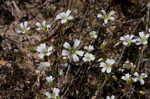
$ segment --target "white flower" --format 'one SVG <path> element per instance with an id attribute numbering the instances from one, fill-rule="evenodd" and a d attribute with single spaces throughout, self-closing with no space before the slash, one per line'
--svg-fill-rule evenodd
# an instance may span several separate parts
<path id="1" fill-rule="evenodd" d="M 38 30 L 48 31 L 48 29 L 52 26 L 50 24 L 46 25 L 46 21 L 44 20 L 42 23 L 42 24 L 38 22 L 35 24 L 37 27 L 36 31 L 37 30 L 40 31 Z"/>
<path id="2" fill-rule="evenodd" d="M 89 62 L 95 60 L 95 56 L 93 55 L 94 54 L 86 53 L 83 58 L 84 63 L 85 62 Z"/>
<path id="3" fill-rule="evenodd" d="M 115 96 L 113 95 L 111 96 L 107 96 L 106 99 L 115 99 Z"/>
<path id="4" fill-rule="evenodd" d="M 137 45 L 144 44 L 142 45 L 147 45 L 149 36 L 150 36 L 149 34 L 144 34 L 144 32 L 139 32 L 139 36 L 141 37 L 136 39 L 136 43 Z"/>
<path id="5" fill-rule="evenodd" d="M 150 32 L 150 28 L 149 27 L 148 32 Z"/>
<path id="6" fill-rule="evenodd" d="M 43 70 L 44 70 L 49 67 L 50 67 L 50 63 L 48 62 L 40 62 L 40 64 L 38 68 L 38 70 L 42 71 Z"/>
<path id="7" fill-rule="evenodd" d="M 74 40 L 74 44 L 72 48 L 68 42 L 65 42 L 63 46 L 64 48 L 66 48 L 66 49 L 62 50 L 62 56 L 66 56 L 70 58 L 73 59 L 74 62 L 78 62 L 79 61 L 79 57 L 78 56 L 83 56 L 84 53 L 83 51 L 77 49 L 78 46 L 79 46 L 80 43 L 80 40 L 77 40 L 78 39 Z M 67 49 L 67 50 L 66 50 Z"/>
<path id="8" fill-rule="evenodd" d="M 92 39 L 96 39 L 97 38 L 97 34 L 96 31 L 91 31 L 89 34 Z"/>
<path id="9" fill-rule="evenodd" d="M 112 59 L 108 59 L 104 62 L 106 63 L 102 62 L 100 63 L 100 67 L 102 67 L 102 72 L 103 72 L 107 71 L 105 72 L 110 73 L 112 68 L 112 66 L 115 62 L 116 61 Z"/>
<path id="10" fill-rule="evenodd" d="M 70 10 L 65 11 L 67 12 L 63 12 L 57 15 L 56 17 L 57 21 L 59 19 L 61 19 L 61 23 L 63 24 L 68 22 L 69 21 L 73 19 L 73 18 L 71 15 L 70 16 L 71 12 Z"/>
<path id="11" fill-rule="evenodd" d="M 28 27 L 28 22 L 26 21 L 21 23 L 20 24 L 20 30 L 15 31 L 18 33 L 24 33 L 22 34 L 28 33 L 28 32 L 30 29 L 30 27 Z"/>
<path id="12" fill-rule="evenodd" d="M 89 51 L 89 52 L 94 50 L 94 47 L 91 45 L 87 46 L 85 46 L 84 49 L 88 51 Z"/>
<path id="13" fill-rule="evenodd" d="M 128 73 L 127 75 L 126 73 L 124 77 L 123 75 L 121 79 L 126 80 L 124 81 L 128 81 L 132 79 L 130 74 Z"/>
<path id="14" fill-rule="evenodd" d="M 140 81 L 140 84 L 143 85 L 144 85 L 144 78 L 145 78 L 149 77 L 146 75 L 148 74 L 142 73 L 139 75 L 136 71 L 134 74 L 135 78 L 133 78 L 134 83 L 135 82 Z"/>
<path id="15" fill-rule="evenodd" d="M 132 35 L 126 35 L 122 37 L 120 37 L 121 42 L 122 41 L 123 41 L 123 45 L 128 46 L 132 45 L 131 44 L 131 43 L 135 43 L 137 41 L 134 39 L 132 39 L 136 36 Z"/>
<path id="16" fill-rule="evenodd" d="M 51 99 L 52 97 L 50 93 L 48 92 L 46 92 L 45 95 L 46 95 L 48 99 Z"/>
<path id="17" fill-rule="evenodd" d="M 54 97 L 59 96 L 60 89 L 56 88 L 53 89 L 53 94 L 56 96 Z"/>
<path id="18" fill-rule="evenodd" d="M 39 51 L 39 56 L 38 54 L 39 58 L 43 59 L 45 57 L 43 56 L 48 56 L 52 53 L 52 49 L 54 48 L 50 47 L 47 48 L 45 43 L 43 43 L 39 45 L 36 50 L 37 50 L 38 53 Z"/>
<path id="19" fill-rule="evenodd" d="M 101 10 L 101 13 L 98 14 L 97 17 L 104 20 L 104 24 L 107 24 L 109 20 L 114 21 L 115 19 L 112 15 L 116 14 L 115 13 L 115 11 L 113 10 L 108 13 L 108 14 L 104 11 L 106 10 Z"/>
<path id="20" fill-rule="evenodd" d="M 128 60 L 123 64 L 123 68 L 128 69 L 132 69 L 130 68 L 134 67 L 134 64 L 130 62 Z"/>
<path id="21" fill-rule="evenodd" d="M 46 78 L 47 82 L 50 82 L 48 83 L 53 82 L 54 78 L 51 76 L 47 76 Z"/>

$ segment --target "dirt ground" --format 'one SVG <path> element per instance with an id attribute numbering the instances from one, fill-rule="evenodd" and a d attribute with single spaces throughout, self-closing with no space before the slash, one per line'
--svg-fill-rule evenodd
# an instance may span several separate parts
<path id="1" fill-rule="evenodd" d="M 146 48 L 144 47 L 133 44 L 129 47 L 124 47 L 120 42 L 120 37 L 127 34 L 133 34 L 138 36 L 138 32 L 143 31 L 147 31 L 149 27 L 149 23 L 150 1 L 146 0 L 0 0 L 0 99 L 46 99 L 45 92 L 48 91 L 52 92 L 52 88 L 47 86 L 48 84 L 45 77 L 52 74 L 55 79 L 54 86 L 60 89 L 60 99 L 106 99 L 106 95 L 107 96 L 115 95 L 115 99 L 150 99 L 150 81 L 149 77 L 150 69 L 150 47 L 149 38 Z M 77 63 L 71 62 L 67 60 L 64 60 L 61 54 L 62 52 L 64 42 L 68 42 L 73 43 L 72 41 L 76 39 L 80 39 L 82 41 L 80 47 L 83 50 L 83 46 L 91 44 L 96 48 L 92 52 L 95 56 L 95 60 L 91 62 L 87 63 L 81 61 Z M 124 73 L 118 72 L 119 68 L 127 59 L 137 66 L 139 63 L 140 65 L 139 69 L 136 69 L 136 72 L 144 72 L 148 74 L 148 78 L 144 79 L 145 83 L 144 85 L 140 85 L 140 83 L 135 83 L 128 85 L 120 78 L 128 72 L 132 73 L 132 71 L 125 71 Z M 44 42 L 49 46 L 53 46 L 54 49 L 51 55 L 45 58 L 44 57 L 44 61 L 49 61 L 51 65 L 44 71 L 38 73 L 38 67 L 41 61 L 38 57 L 38 53 L 36 51 L 37 46 Z M 101 58 L 106 59 L 111 58 L 116 61 L 113 71 L 110 75 L 102 72 L 99 66 L 100 62 L 98 60 Z M 103 25 L 103 21 L 98 19 L 97 14 L 101 12 L 102 8 L 107 12 L 114 10 L 115 12 L 114 16 L 116 21 L 110 21 L 108 25 Z M 56 17 L 59 13 L 67 11 L 69 9 L 72 11 L 71 14 L 74 18 L 73 22 L 69 22 L 66 26 L 61 24 L 59 20 L 56 20 Z M 20 23 L 27 20 L 31 28 L 30 34 L 26 35 L 16 33 L 16 29 L 20 28 Z M 40 31 L 36 31 L 34 24 L 37 22 L 41 22 L 45 19 L 47 23 L 52 25 L 51 26 L 50 30 L 46 32 Z M 97 39 L 93 40 L 90 39 L 88 33 L 92 31 L 97 31 L 98 35 Z M 104 41 L 108 42 L 104 48 L 100 47 Z M 69 64 L 69 68 L 64 66 L 65 62 Z"/>

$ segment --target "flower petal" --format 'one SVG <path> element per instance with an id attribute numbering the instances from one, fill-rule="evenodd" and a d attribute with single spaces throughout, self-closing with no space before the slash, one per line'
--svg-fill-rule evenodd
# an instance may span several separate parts
<path id="1" fill-rule="evenodd" d="M 66 12 L 66 16 L 69 16 L 71 14 L 71 10 L 67 10 Z"/>
<path id="2" fill-rule="evenodd" d="M 41 25 L 38 21 L 35 25 L 38 27 L 41 27 Z"/>
<path id="3" fill-rule="evenodd" d="M 76 48 L 79 46 L 80 42 L 80 40 L 76 39 L 75 41 L 74 39 L 74 43 L 73 47 Z"/>
<path id="4" fill-rule="evenodd" d="M 75 54 L 73 54 L 72 57 L 74 62 L 78 62 L 79 61 L 79 57 Z"/>
<path id="5" fill-rule="evenodd" d="M 42 26 L 46 26 L 46 22 L 45 19 L 42 23 Z"/>
<path id="6" fill-rule="evenodd" d="M 63 47 L 67 49 L 71 48 L 70 44 L 67 42 L 66 41 L 63 45 Z"/>
<path id="7" fill-rule="evenodd" d="M 62 56 L 69 56 L 69 51 L 65 50 L 62 50 Z"/>
<path id="8" fill-rule="evenodd" d="M 79 50 L 78 49 L 75 53 L 80 56 L 83 56 L 84 52 Z"/>

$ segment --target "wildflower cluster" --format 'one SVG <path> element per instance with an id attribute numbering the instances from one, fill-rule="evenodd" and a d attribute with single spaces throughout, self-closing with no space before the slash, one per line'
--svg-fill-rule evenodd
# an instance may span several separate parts
<path id="1" fill-rule="evenodd" d="M 63 44 L 61 45 L 62 49 L 61 52 L 61 56 L 65 59 L 70 60 L 68 61 L 75 64 L 78 62 L 80 65 L 81 59 L 83 63 L 89 63 L 93 61 L 95 62 L 97 57 L 94 51 L 96 49 L 95 45 L 91 45 L 93 44 L 93 41 L 95 41 L 100 38 L 98 36 L 98 35 L 96 31 L 90 31 L 88 35 L 91 41 L 88 45 L 81 46 L 82 41 L 78 39 L 73 40 L 73 44 L 69 41 L 63 41 Z M 136 82 L 140 82 L 141 85 L 144 85 L 144 79 L 148 77 L 149 76 L 145 73 L 139 73 L 135 71 L 136 65 L 135 65 L 131 62 L 128 60 L 122 65 L 121 69 L 119 66 L 119 72 L 123 73 L 126 72 L 119 78 L 127 82 L 127 84 L 136 83 Z M 51 66 L 49 61 L 50 61 L 48 57 L 53 54 L 54 47 L 50 46 L 48 47 L 46 43 L 45 42 L 38 45 L 35 50 L 36 50 L 38 54 L 38 58 L 40 59 L 38 70 L 42 71 Z M 148 43 L 149 34 L 144 32 L 139 32 L 139 36 L 136 36 L 132 34 L 128 34 L 121 37 L 120 36 L 120 41 L 121 41 L 123 45 L 128 47 L 132 45 L 130 44 L 136 44 L 137 46 L 142 45 L 146 46 Z M 116 63 L 115 59 L 110 58 L 106 58 L 106 60 L 100 60 L 99 68 L 100 67 L 102 73 L 106 73 L 105 75 L 110 76 L 110 78 L 112 74 L 114 75 L 115 73 L 118 70 L 114 70 L 115 71 L 114 73 L 111 73 L 113 70 L 113 67 Z M 45 92 L 45 96 L 49 99 L 58 99 L 60 98 L 59 93 L 60 93 L 60 89 L 53 86 L 56 84 L 54 84 L 55 78 L 54 79 L 52 75 L 46 77 L 47 83 L 48 81 L 50 88 L 51 86 L 51 90 L 50 92 L 48 91 Z M 61 24 L 65 24 L 74 19 L 75 18 L 71 15 L 71 11 L 69 10 L 66 11 L 61 13 L 56 16 L 56 20 L 60 20 Z M 98 14 L 97 17 L 103 20 L 105 25 L 108 24 L 109 21 L 114 21 L 115 19 L 113 15 L 115 14 L 115 10 L 114 12 L 113 10 L 108 13 L 107 14 L 105 10 L 101 10 L 101 13 Z M 37 31 L 50 32 L 48 31 L 51 27 L 51 24 L 48 24 L 45 20 L 42 22 L 37 22 L 35 25 Z M 28 26 L 28 22 L 26 21 L 21 23 L 20 24 L 20 29 L 15 31 L 18 33 L 28 34 L 29 33 L 31 28 Z M 106 96 L 106 99 L 115 99 L 115 96 L 113 95 L 111 96 Z M 107 43 L 104 39 L 104 41 L 102 44 L 101 48 L 107 44 Z M 47 57 L 47 61 L 45 61 L 46 59 Z M 66 68 L 68 65 L 67 63 L 67 65 Z"/>
<path id="2" fill-rule="evenodd" d="M 53 88 L 53 93 L 49 93 L 48 91 L 45 92 L 45 96 L 46 95 L 48 99 L 60 99 L 59 94 L 60 93 L 60 89 L 58 88 Z M 46 79 L 50 86 L 53 86 L 54 82 L 53 83 L 54 78 L 50 75 L 51 76 L 46 77 Z"/>
<path id="3" fill-rule="evenodd" d="M 150 36 L 149 34 L 145 34 L 144 32 L 139 32 L 139 36 L 141 37 L 137 37 L 133 35 L 126 35 L 122 37 L 120 37 L 120 39 L 123 43 L 124 46 L 129 46 L 132 44 L 130 43 L 135 43 L 137 45 L 142 45 L 140 44 L 145 45 L 147 45 L 149 36 Z"/>

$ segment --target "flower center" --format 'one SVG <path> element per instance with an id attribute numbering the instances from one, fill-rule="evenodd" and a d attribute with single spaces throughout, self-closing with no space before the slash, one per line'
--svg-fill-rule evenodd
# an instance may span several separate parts
<path id="1" fill-rule="evenodd" d="M 75 53 L 76 51 L 76 49 L 72 48 L 71 49 L 70 47 L 69 52 L 71 55 Z"/>
<path id="2" fill-rule="evenodd" d="M 45 55 L 49 52 L 48 51 L 46 48 L 43 52 L 44 56 Z"/>
<path id="3" fill-rule="evenodd" d="M 107 64 L 106 67 L 106 68 L 110 69 L 108 68 L 111 68 L 111 65 Z"/>

